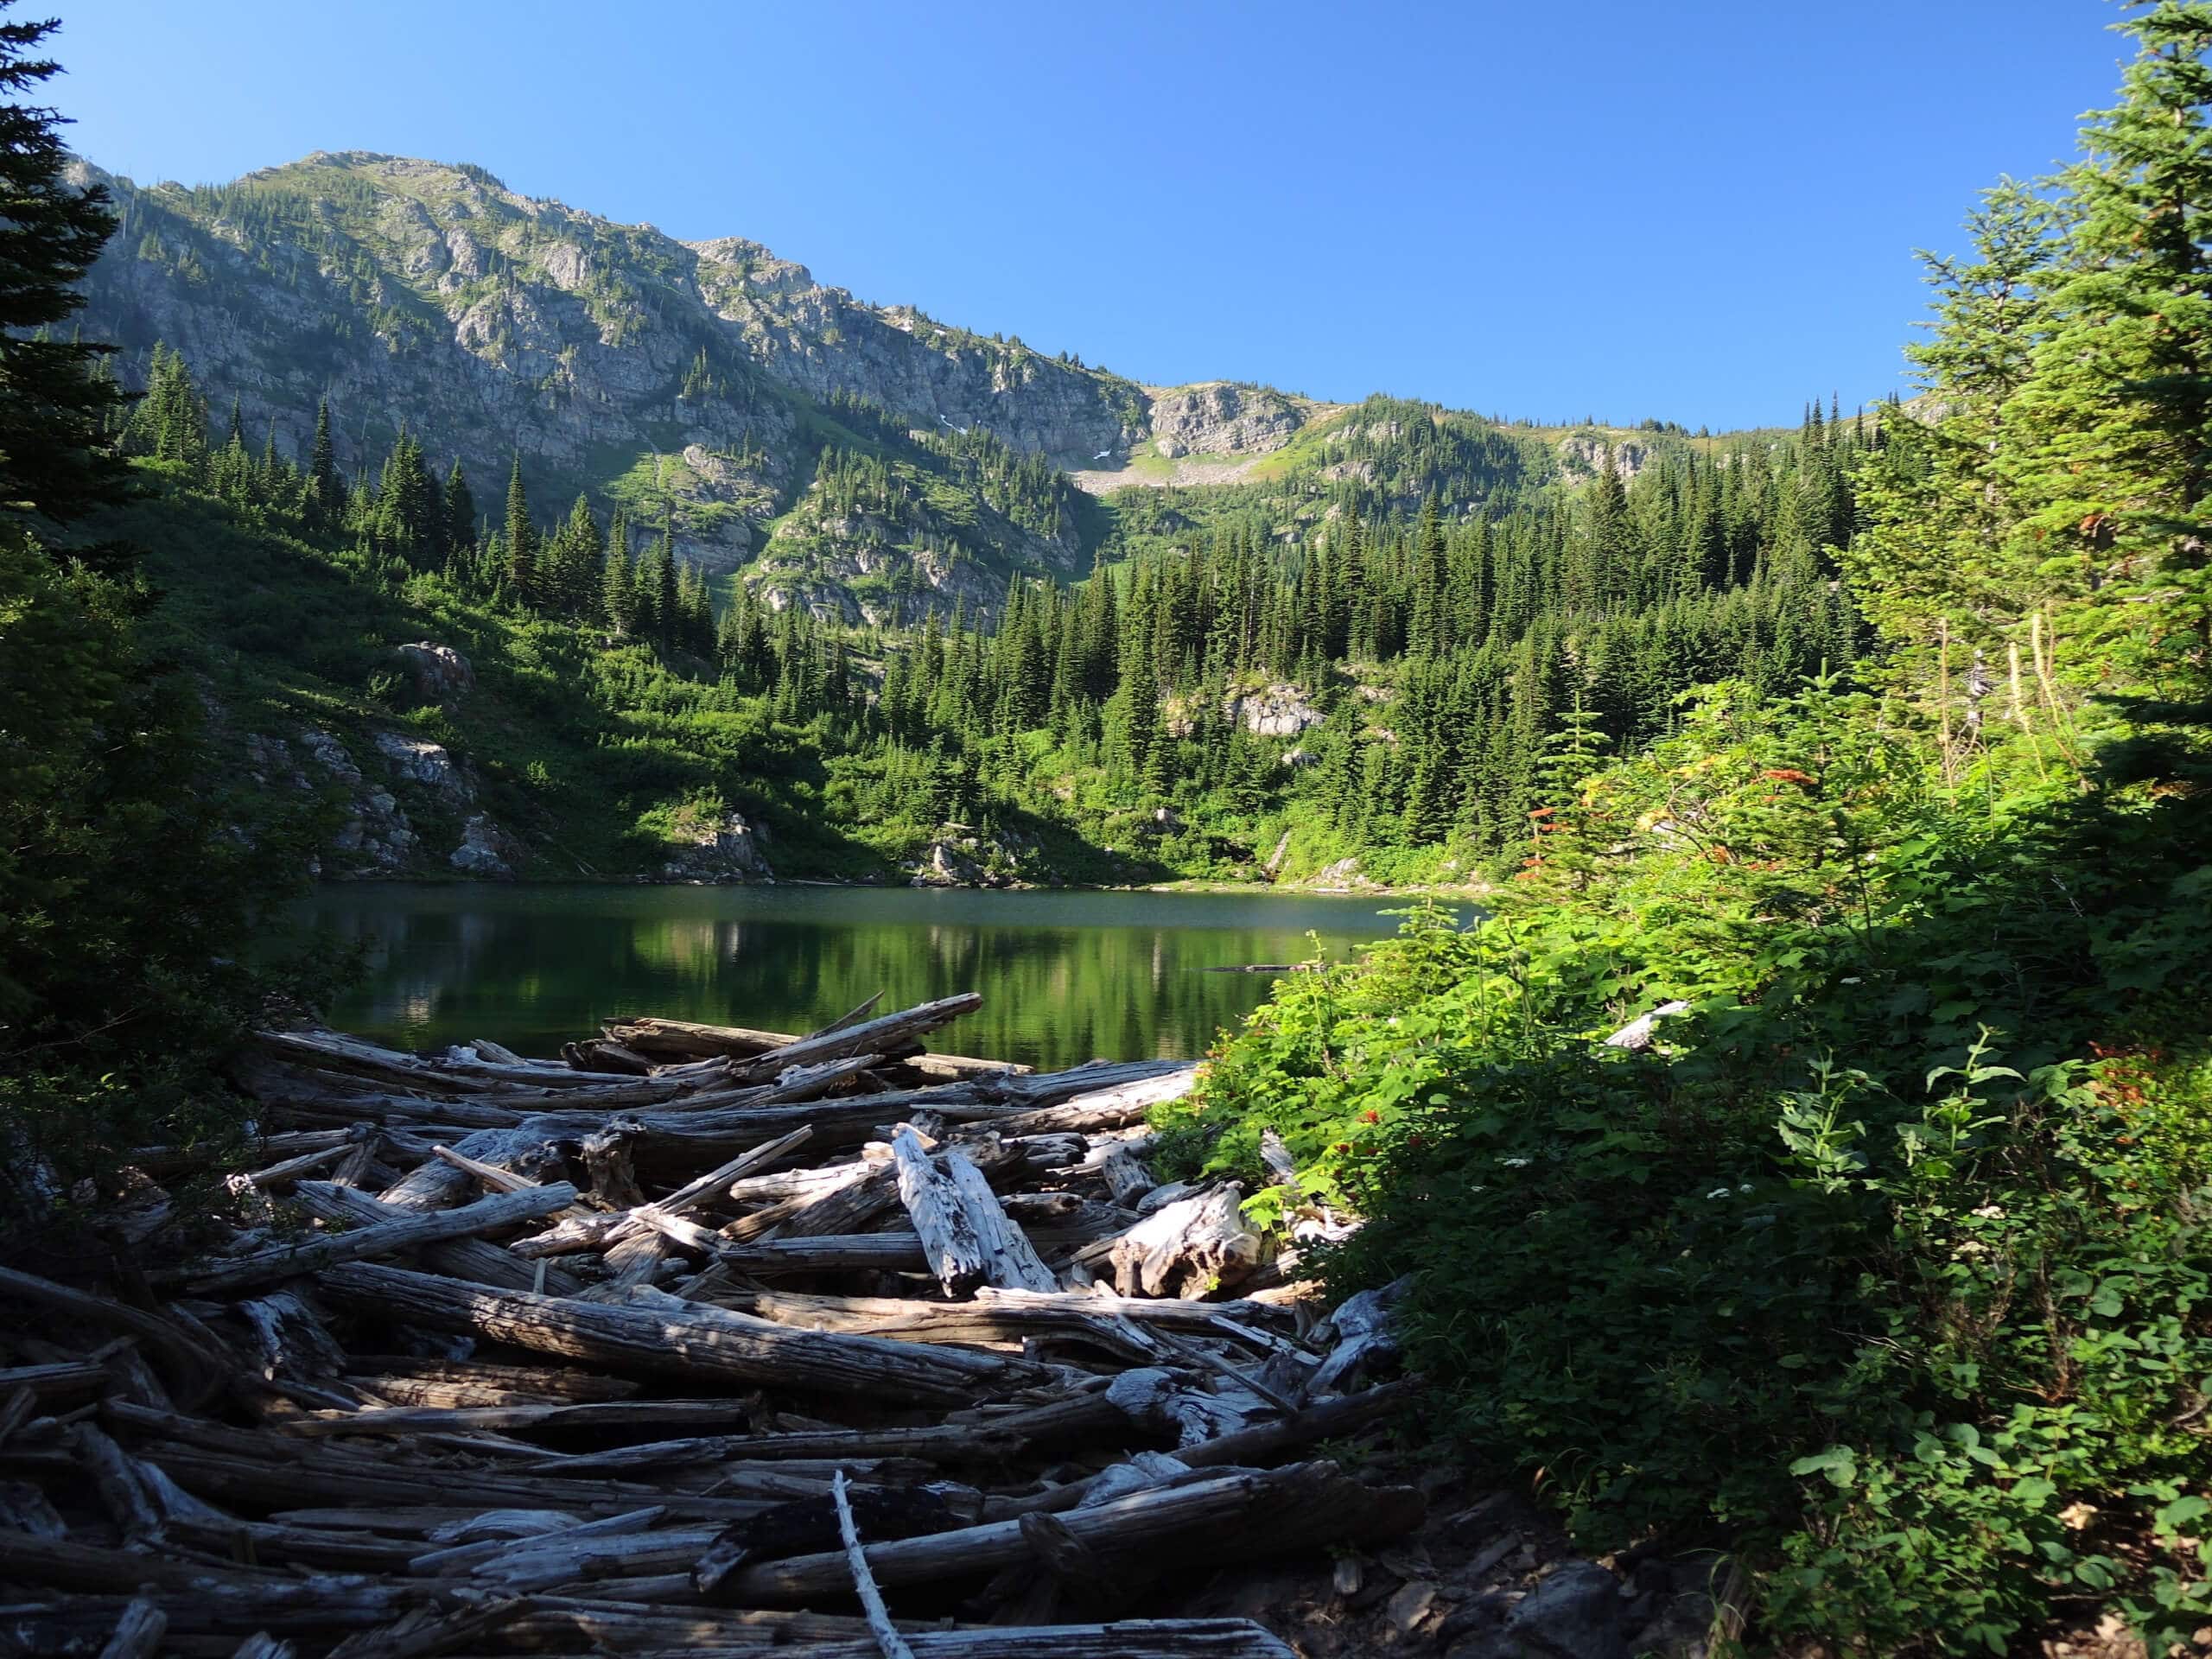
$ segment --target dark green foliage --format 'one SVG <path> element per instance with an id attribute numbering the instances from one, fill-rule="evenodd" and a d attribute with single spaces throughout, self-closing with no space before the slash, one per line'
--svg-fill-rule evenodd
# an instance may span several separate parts
<path id="1" fill-rule="evenodd" d="M 2203 648 L 2202 386 L 2212 346 L 2194 181 L 2212 129 L 2212 7 L 2146 6 L 2122 109 L 2095 118 L 2085 162 L 2043 194 L 2002 188 L 1974 220 L 1975 255 L 1942 264 L 1923 415 L 1892 409 L 1852 469 L 1860 525 L 1845 563 L 1882 653 L 1781 700 L 1739 680 L 1709 690 L 1643 753 L 1605 765 L 1568 715 L 1524 823 L 1524 866 L 1472 931 L 1423 915 L 1359 965 L 1297 978 L 1219 1053 L 1203 1093 L 1166 1126 L 1187 1162 L 1251 1172 L 1263 1128 L 1283 1135 L 1313 1189 L 1357 1203 L 1368 1224 L 1325 1269 L 1340 1289 L 1414 1274 L 1407 1314 L 1413 1362 L 1445 1383 L 1455 1433 L 1484 1460 L 1536 1479 L 1592 1545 L 1719 1546 L 1755 1570 L 1760 1647 L 1883 1655 L 2033 1651 L 2053 1620 L 2119 1611 L 2160 1655 L 2212 1622 L 2205 1430 L 2212 1306 L 2212 1051 L 2203 1023 L 2212 909 L 2212 659 Z M 1849 493 L 1814 474 L 1783 517 L 1783 543 L 1809 550 L 1843 536 Z M 1593 491 L 1592 547 L 1634 546 L 1636 518 Z M 1641 1053 L 1602 1041 L 1634 1014 L 1680 1000 Z M 1711 570 L 1720 555 L 1699 510 L 1682 569 Z M 1806 441 L 1833 448 L 1838 423 L 1808 410 Z M 1617 554 L 1576 578 L 1602 592 Z"/>
<path id="2" fill-rule="evenodd" d="M 203 687 L 143 645 L 137 620 L 152 602 L 146 590 L 90 568 L 80 550 L 112 555 L 127 542 L 43 543 L 20 521 L 0 530 L 0 1224 L 47 1210 L 83 1175 L 106 1173 L 132 1144 L 164 1135 L 184 1139 L 235 1127 L 238 1112 L 213 1071 L 267 988 L 242 962 L 257 923 L 305 862 L 306 839 L 228 791 L 208 741 Z M 127 474 L 110 443 L 122 412 L 112 386 L 91 372 L 95 349 L 10 335 L 0 346 L 0 474 L 11 509 L 79 521 L 125 499 Z M 65 286 L 92 261 L 110 225 L 101 204 L 61 182 L 62 156 L 48 111 L 0 105 L 0 171 L 10 207 L 0 233 L 0 325 L 10 330 L 60 321 L 75 303 Z M 204 408 L 183 365 L 170 353 L 157 364 L 156 395 L 130 414 L 127 435 L 169 469 L 208 471 L 237 490 L 257 471 L 235 427 L 211 469 Z M 19 95 L 54 70 L 25 57 L 52 24 L 0 24 L 0 91 Z"/>
<path id="3" fill-rule="evenodd" d="M 110 500 L 124 478 L 119 463 L 99 441 L 120 398 L 118 389 L 100 365 L 105 346 L 53 335 L 83 303 L 73 287 L 97 257 L 114 225 L 104 188 L 79 189 L 62 177 L 67 154 L 59 134 L 60 119 L 52 110 L 22 101 L 57 72 L 57 64 L 34 55 L 57 22 L 0 21 L 0 96 L 10 101 L 0 104 L 0 193 L 7 209 L 0 218 L 0 507 L 66 523 Z M 0 13 L 13 10 L 15 0 L 4 0 Z"/>

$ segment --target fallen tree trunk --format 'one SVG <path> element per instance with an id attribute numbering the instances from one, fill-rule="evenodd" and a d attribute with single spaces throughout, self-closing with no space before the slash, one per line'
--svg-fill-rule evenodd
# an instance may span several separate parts
<path id="1" fill-rule="evenodd" d="M 553 1213 L 574 1203 L 578 1196 L 574 1185 L 564 1182 L 491 1195 L 458 1209 L 403 1214 L 382 1224 L 269 1248 L 229 1262 L 218 1262 L 189 1273 L 183 1282 L 194 1294 L 207 1294 L 313 1273 L 334 1265 L 514 1226 Z"/>
<path id="2" fill-rule="evenodd" d="M 1375 1489 L 1340 1474 L 1333 1463 L 1313 1463 L 1272 1472 L 1225 1475 L 1176 1487 L 1154 1489 L 1061 1517 L 1078 1543 L 1103 1558 L 1157 1556 L 1188 1566 L 1315 1541 L 1363 1542 L 1398 1535 L 1420 1523 L 1421 1500 L 1410 1488 Z M 879 1584 L 892 1586 L 972 1577 L 1030 1558 L 1032 1550 L 1019 1521 L 1007 1521 L 864 1548 L 868 1567 Z M 837 1592 L 849 1571 L 842 1552 L 827 1552 L 742 1567 L 727 1581 L 727 1593 L 741 1604 L 786 1605 Z"/>
<path id="3" fill-rule="evenodd" d="M 334 1299 L 353 1306 L 377 1309 L 403 1322 L 472 1332 L 538 1352 L 590 1360 L 619 1371 L 917 1399 L 959 1400 L 1029 1380 L 1033 1368 L 995 1356 L 935 1350 L 864 1338 L 793 1331 L 750 1316 L 661 1297 L 646 1303 L 613 1305 L 488 1290 L 426 1274 L 353 1262 L 325 1272 L 321 1287 Z"/>

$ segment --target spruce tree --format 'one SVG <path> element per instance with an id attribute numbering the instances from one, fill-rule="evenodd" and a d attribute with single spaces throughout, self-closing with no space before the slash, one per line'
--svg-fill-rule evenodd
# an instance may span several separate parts
<path id="1" fill-rule="evenodd" d="M 306 505 L 309 528 L 324 532 L 336 531 L 343 518 L 345 491 L 336 467 L 327 398 L 319 401 L 309 462 Z"/>
<path id="2" fill-rule="evenodd" d="M 528 606 L 541 602 L 542 591 L 538 562 L 538 536 L 531 521 L 518 453 L 512 460 L 505 500 L 504 541 L 505 558 L 505 581 L 517 601 Z"/>
<path id="3" fill-rule="evenodd" d="M 2123 78 L 2121 104 L 2096 116 L 2082 133 L 2086 158 L 2063 176 L 2080 217 L 2071 229 L 2069 270 L 2053 289 L 2031 375 L 2017 397 L 2025 442 L 2007 436 L 2012 480 L 2029 508 L 2008 543 L 2014 559 L 2053 588 L 2094 588 L 2137 603 L 2099 607 L 2110 626 L 2104 645 L 2144 679 L 2196 696 L 2212 683 L 2212 12 L 2204 0 L 2161 0 L 2126 23 L 2140 50 Z"/>
<path id="4" fill-rule="evenodd" d="M 476 506 L 460 459 L 455 456 L 443 486 L 442 524 L 448 552 L 457 554 L 472 548 L 478 534 Z"/>

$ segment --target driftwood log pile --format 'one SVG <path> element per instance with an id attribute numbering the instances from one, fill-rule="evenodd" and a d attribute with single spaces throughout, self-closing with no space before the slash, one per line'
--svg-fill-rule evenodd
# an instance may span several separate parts
<path id="1" fill-rule="evenodd" d="M 1152 1587 L 1196 1568 L 1396 1536 L 1421 1521 L 1418 1494 L 1358 1480 L 1313 1449 L 1381 1419 L 1408 1383 L 1357 1386 L 1375 1333 L 1350 1316 L 1341 1338 L 1294 1281 L 1294 1257 L 1247 1230 L 1236 1187 L 1158 1185 L 1147 1166 L 1146 1110 L 1191 1086 L 1191 1065 L 1094 1064 L 1053 1075 L 923 1052 L 919 1039 L 979 1004 L 968 995 L 878 1017 L 869 1007 L 804 1037 L 640 1018 L 539 1061 L 481 1040 L 426 1058 L 323 1030 L 264 1032 L 238 1076 L 261 1108 L 259 1166 L 229 1178 L 246 1227 L 213 1250 L 116 1249 L 111 1294 L 0 1268 L 0 1649 L 35 1654 L 427 1659 L 442 1655 L 764 1649 L 822 1659 L 1262 1657 L 1292 1650 L 1249 1620 L 1142 1618 Z M 152 1240 L 183 1153 L 146 1148 L 142 1202 L 109 1223 L 108 1239 Z M 1334 1224 L 1291 1195 L 1306 1234 Z"/>

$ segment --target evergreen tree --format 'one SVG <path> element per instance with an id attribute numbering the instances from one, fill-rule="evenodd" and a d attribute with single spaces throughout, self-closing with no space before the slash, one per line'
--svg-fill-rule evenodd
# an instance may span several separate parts
<path id="1" fill-rule="evenodd" d="M 505 578 L 509 589 L 518 601 L 530 605 L 542 602 L 543 594 L 537 556 L 537 534 L 531 521 L 518 453 L 511 464 L 511 474 L 506 493 L 504 530 Z"/>
<path id="2" fill-rule="evenodd" d="M 310 528 L 326 532 L 336 530 L 343 518 L 345 490 L 336 466 L 327 399 L 319 401 L 308 476 L 307 512 Z"/>
<path id="3" fill-rule="evenodd" d="M 122 397 L 111 377 L 94 371 L 110 346 L 54 338 L 52 331 L 84 303 L 77 287 L 116 226 L 105 187 L 79 189 L 63 178 L 69 158 L 58 134 L 63 119 L 52 109 L 23 101 L 59 70 L 56 63 L 35 54 L 57 22 L 0 21 L 0 95 L 12 101 L 0 104 L 0 501 L 9 512 L 67 522 L 121 498 L 125 470 L 103 440 Z"/>

